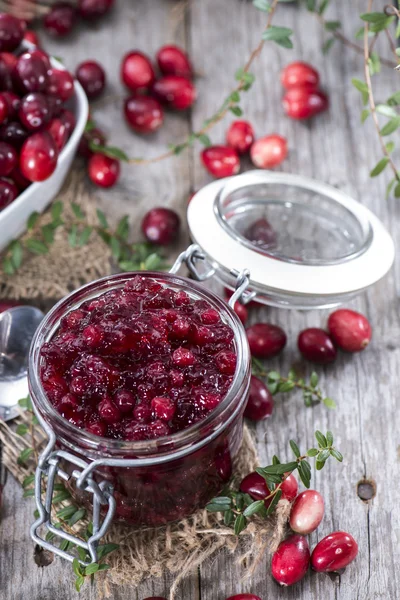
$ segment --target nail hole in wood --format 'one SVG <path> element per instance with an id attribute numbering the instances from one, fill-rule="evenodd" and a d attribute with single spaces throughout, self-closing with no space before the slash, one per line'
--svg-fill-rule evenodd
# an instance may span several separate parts
<path id="1" fill-rule="evenodd" d="M 45 567 L 50 565 L 53 561 L 54 559 L 54 555 L 51 551 L 46 550 L 37 544 L 34 549 L 34 560 L 37 566 L 41 567 Z"/>
<path id="2" fill-rule="evenodd" d="M 357 485 L 357 493 L 360 499 L 367 502 L 375 497 L 376 493 L 376 483 L 372 480 L 362 479 Z"/>

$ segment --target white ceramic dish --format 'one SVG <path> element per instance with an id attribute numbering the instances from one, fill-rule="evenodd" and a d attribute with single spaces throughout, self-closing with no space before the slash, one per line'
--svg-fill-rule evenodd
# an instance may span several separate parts
<path id="1" fill-rule="evenodd" d="M 6 247 L 12 240 L 18 237 L 25 231 L 28 217 L 35 211 L 41 213 L 59 192 L 71 166 L 87 121 L 89 108 L 87 98 L 79 83 L 75 81 L 75 93 L 66 105 L 74 113 L 76 120 L 76 126 L 66 145 L 60 153 L 56 170 L 46 181 L 32 184 L 23 192 L 7 207 L 0 212 L 0 251 Z M 58 61 L 51 57 L 51 62 L 54 67 L 60 69 L 66 68 Z M 28 44 L 24 44 L 23 49 L 28 50 L 34 47 Z"/>

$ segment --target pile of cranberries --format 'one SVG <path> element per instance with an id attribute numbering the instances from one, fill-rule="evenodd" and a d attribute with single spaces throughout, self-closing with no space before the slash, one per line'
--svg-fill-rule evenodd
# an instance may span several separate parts
<path id="1" fill-rule="evenodd" d="M 43 25 L 45 30 L 54 37 L 66 37 L 74 28 L 80 19 L 87 22 L 95 21 L 107 14 L 114 4 L 114 0 L 77 0 L 77 2 L 68 2 L 63 0 L 52 4 L 48 12 L 43 19 Z"/>
<path id="2" fill-rule="evenodd" d="M 12 53 L 19 45 L 23 39 L 24 29 L 20 20 L 6 14 L 0 14 L 0 210 L 9 205 L 32 182 L 40 182 L 46 180 L 56 169 L 59 154 L 65 145 L 75 126 L 75 116 L 64 106 L 74 93 L 74 83 L 71 74 L 65 70 L 53 68 L 47 54 L 38 49 L 17 56 Z"/>
<path id="3" fill-rule="evenodd" d="M 236 359 L 232 329 L 222 321 L 220 314 L 206 301 L 193 299 L 183 291 L 172 289 L 149 277 L 136 276 L 121 289 L 111 291 L 84 303 L 63 318 L 58 333 L 42 349 L 41 381 L 49 399 L 64 418 L 79 427 L 99 436 L 125 440 L 144 440 L 168 435 L 186 428 L 201 420 L 217 407 L 230 388 L 236 368 Z"/>
<path id="4" fill-rule="evenodd" d="M 281 83 L 285 90 L 282 102 L 285 112 L 290 118 L 298 120 L 306 120 L 328 109 L 329 103 L 328 97 L 319 87 L 320 78 L 318 71 L 309 64 L 301 61 L 297 61 L 288 65 L 282 70 L 281 77 Z"/>

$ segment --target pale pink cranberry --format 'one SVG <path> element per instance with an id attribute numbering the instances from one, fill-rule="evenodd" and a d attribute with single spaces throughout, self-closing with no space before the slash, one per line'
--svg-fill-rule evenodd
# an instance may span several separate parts
<path id="1" fill-rule="evenodd" d="M 208 172 L 216 178 L 221 178 L 231 176 L 237 174 L 240 169 L 240 161 L 236 150 L 227 146 L 211 146 L 203 150 L 201 154 L 201 159 L 204 166 Z"/>
<path id="2" fill-rule="evenodd" d="M 320 541 L 314 549 L 311 559 L 311 565 L 314 570 L 318 572 L 331 572 L 338 571 L 348 566 L 356 557 L 358 553 L 358 545 L 354 538 L 348 533 L 341 531 L 337 531 L 327 536 Z"/>
<path id="3" fill-rule="evenodd" d="M 257 168 L 268 169 L 280 165 L 286 158 L 288 153 L 287 140 L 282 136 L 274 134 L 274 135 L 265 136 L 255 141 L 251 147 L 250 154 L 253 163 Z"/>
<path id="4" fill-rule="evenodd" d="M 324 500 L 320 493 L 314 490 L 306 490 L 298 495 L 292 507 L 289 523 L 292 530 L 299 534 L 306 535 L 316 530 L 321 522 L 324 515 Z"/>
<path id="5" fill-rule="evenodd" d="M 175 45 L 166 45 L 159 49 L 156 56 L 158 67 L 163 75 L 175 75 L 190 79 L 193 75 L 193 69 L 187 54 L 184 50 Z"/>
<path id="6" fill-rule="evenodd" d="M 344 351 L 351 352 L 358 352 L 364 350 L 368 345 L 372 336 L 372 328 L 367 318 L 358 312 L 348 309 L 339 309 L 332 313 L 328 320 L 328 326 L 329 332 L 335 344 Z"/>
<path id="7" fill-rule="evenodd" d="M 192 106 L 196 99 L 196 89 L 191 81 L 183 77 L 172 75 L 167 75 L 156 81 L 152 87 L 152 92 L 159 101 L 170 108 L 177 110 L 184 110 Z"/>
<path id="8" fill-rule="evenodd" d="M 300 332 L 298 339 L 298 347 L 301 353 L 307 360 L 320 364 L 329 364 L 336 360 L 337 351 L 330 336 L 323 330 L 318 328 L 310 328 Z"/>
<path id="9" fill-rule="evenodd" d="M 283 586 L 289 586 L 294 584 L 301 580 L 305 575 L 309 567 L 310 561 L 310 550 L 306 538 L 296 534 L 290 536 L 280 544 L 277 550 L 272 557 L 271 568 L 272 575 L 277 582 Z"/>
<path id="10" fill-rule="evenodd" d="M 238 154 L 244 154 L 249 151 L 251 146 L 255 140 L 254 131 L 252 125 L 248 121 L 242 120 L 237 120 L 232 123 L 229 128 L 227 132 L 226 140 L 228 145 L 236 150 Z"/>
<path id="11" fill-rule="evenodd" d="M 148 90 L 155 80 L 155 75 L 153 67 L 148 57 L 139 51 L 132 51 L 125 56 L 122 62 L 121 69 L 121 79 L 128 89 L 134 92 L 142 92 Z"/>
<path id="12" fill-rule="evenodd" d="M 251 353 L 254 356 L 258 358 L 270 358 L 280 353 L 286 345 L 287 338 L 285 332 L 278 326 L 266 323 L 257 323 L 247 328 L 246 331 Z"/>

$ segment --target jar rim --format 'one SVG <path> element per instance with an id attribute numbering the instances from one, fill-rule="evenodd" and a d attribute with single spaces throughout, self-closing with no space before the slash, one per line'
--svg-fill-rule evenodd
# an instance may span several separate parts
<path id="1" fill-rule="evenodd" d="M 104 455 L 115 456 L 130 453 L 136 458 L 158 456 L 186 448 L 192 449 L 193 444 L 209 442 L 211 433 L 219 434 L 232 420 L 229 410 L 235 399 L 242 395 L 240 406 L 244 403 L 250 372 L 250 354 L 246 334 L 242 323 L 231 307 L 221 298 L 200 284 L 184 277 L 168 273 L 148 271 L 141 271 L 106 276 L 83 286 L 72 292 L 58 302 L 47 314 L 39 326 L 32 341 L 29 355 L 28 380 L 33 404 L 39 414 L 53 430 L 57 429 L 63 437 L 63 443 L 70 445 L 68 439 L 79 440 L 79 446 L 92 451 L 101 451 Z M 237 355 L 236 370 L 229 391 L 217 407 L 202 420 L 187 428 L 167 436 L 149 440 L 137 441 L 116 440 L 95 435 L 72 424 L 59 413 L 47 397 L 40 379 L 41 346 L 52 337 L 58 328 L 61 319 L 66 312 L 80 306 L 84 301 L 117 287 L 121 287 L 128 281 L 137 275 L 160 280 L 167 284 L 176 286 L 212 303 L 223 315 L 225 322 L 233 329 Z"/>

